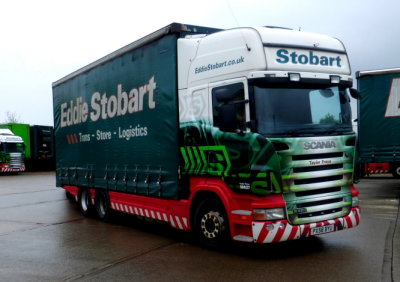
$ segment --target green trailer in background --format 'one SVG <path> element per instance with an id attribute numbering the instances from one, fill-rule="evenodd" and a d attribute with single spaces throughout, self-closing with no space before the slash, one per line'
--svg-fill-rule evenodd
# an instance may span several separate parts
<path id="1" fill-rule="evenodd" d="M 364 71 L 357 72 L 358 87 L 361 97 L 358 101 L 358 130 L 359 158 L 361 166 L 361 174 L 367 174 L 377 172 L 373 167 L 381 167 L 382 172 L 391 172 L 395 178 L 400 178 L 400 68 L 396 69 L 391 69 Z"/>
<path id="2" fill-rule="evenodd" d="M 8 123 L 6 124 L 1 124 L 0 128 L 6 128 L 12 131 L 16 136 L 20 136 L 24 142 L 25 158 L 24 160 L 27 171 L 40 170 L 50 170 L 55 168 L 54 149 L 54 130 L 52 126 L 34 125 L 25 124 L 21 123 Z"/>

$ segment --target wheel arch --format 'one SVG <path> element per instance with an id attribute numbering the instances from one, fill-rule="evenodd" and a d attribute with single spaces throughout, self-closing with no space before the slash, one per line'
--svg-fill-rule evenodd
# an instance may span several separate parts
<path id="1" fill-rule="evenodd" d="M 215 199 L 219 201 L 224 209 L 228 217 L 229 225 L 231 225 L 230 214 L 231 205 L 232 201 L 232 193 L 230 189 L 226 184 L 226 183 L 221 180 L 216 180 L 211 183 L 208 179 L 207 183 L 200 184 L 193 187 L 191 187 L 192 192 L 191 194 L 192 196 L 190 200 L 190 225 L 193 230 L 193 226 L 192 224 L 194 219 L 194 215 L 198 206 L 203 200 L 208 199 Z"/>

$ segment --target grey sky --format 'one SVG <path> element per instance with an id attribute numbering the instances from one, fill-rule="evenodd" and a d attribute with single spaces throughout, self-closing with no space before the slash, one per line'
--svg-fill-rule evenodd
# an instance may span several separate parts
<path id="1" fill-rule="evenodd" d="M 15 112 L 23 122 L 31 124 L 52 125 L 52 82 L 133 41 L 172 22 L 177 22 L 223 28 L 230 28 L 240 26 L 281 26 L 329 35 L 340 39 L 346 46 L 353 72 L 363 70 L 400 67 L 400 29 L 398 24 L 400 7 L 400 1 L 392 0 L 338 0 L 334 1 L 318 0 L 204 0 L 200 1 L 180 0 L 160 1 L 148 0 L 144 1 L 120 0 L 107 1 L 99 0 L 52 0 L 24 0 L 20 1 L 3 1 L 0 6 L 1 41 L 0 50 L 0 122 L 5 120 L 7 111 Z"/>

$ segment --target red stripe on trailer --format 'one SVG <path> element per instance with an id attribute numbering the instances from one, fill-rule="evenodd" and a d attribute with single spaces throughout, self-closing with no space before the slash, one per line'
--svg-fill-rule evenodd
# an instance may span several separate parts
<path id="1" fill-rule="evenodd" d="M 364 165 L 365 169 L 365 171 L 369 174 L 378 174 L 389 173 L 390 171 L 390 167 L 389 163 L 368 163 Z"/>
<path id="2" fill-rule="evenodd" d="M 78 197 L 79 188 L 77 186 L 73 186 L 65 185 L 62 187 L 69 193 L 75 196 L 76 197 Z"/>
<path id="3" fill-rule="evenodd" d="M 182 230 L 190 230 L 188 218 L 189 218 L 189 201 L 178 201 L 162 199 L 151 198 L 144 196 L 135 195 L 116 192 L 109 192 L 111 208 L 118 211 L 135 215 L 143 216 L 144 217 L 167 222 L 175 228 Z"/>

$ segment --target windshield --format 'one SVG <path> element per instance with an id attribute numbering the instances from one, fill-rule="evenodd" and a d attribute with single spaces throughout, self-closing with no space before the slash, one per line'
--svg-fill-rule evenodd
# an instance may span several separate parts
<path id="1" fill-rule="evenodd" d="M 252 114 L 256 121 L 257 132 L 266 135 L 288 135 L 292 136 L 307 135 L 323 135 L 340 134 L 352 132 L 350 100 L 344 89 L 337 86 L 324 88 L 320 87 L 277 88 L 253 86 L 253 101 Z"/>
<path id="2" fill-rule="evenodd" d="M 24 151 L 24 144 L 22 143 L 0 143 L 0 152 L 11 153 L 23 153 Z"/>

